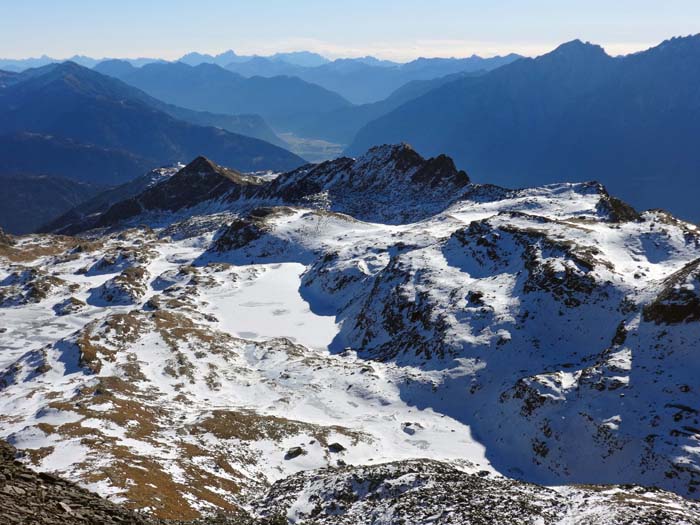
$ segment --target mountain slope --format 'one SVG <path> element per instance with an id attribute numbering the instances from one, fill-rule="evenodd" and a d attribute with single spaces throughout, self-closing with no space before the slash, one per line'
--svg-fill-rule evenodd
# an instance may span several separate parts
<path id="1" fill-rule="evenodd" d="M 632 496 L 629 501 L 615 496 L 621 489 L 617 487 L 582 487 L 562 496 L 546 488 L 467 474 L 435 461 L 414 461 L 363 468 L 343 468 L 299 474 L 278 482 L 265 494 L 255 501 L 257 520 L 240 508 L 212 518 L 189 523 L 193 525 L 268 525 L 272 522 L 288 522 L 286 516 L 291 512 L 296 520 L 303 519 L 305 523 L 377 523 L 376 517 L 380 512 L 387 517 L 385 521 L 402 519 L 413 522 L 427 518 L 433 523 L 454 523 L 455 518 L 463 525 L 479 525 L 485 520 L 503 522 L 516 516 L 520 523 L 539 523 L 544 515 L 554 523 L 564 525 L 571 515 L 585 516 L 588 524 L 606 525 L 632 519 L 637 523 L 688 525 L 697 523 L 698 506 L 662 491 L 651 492 L 639 487 L 624 489 Z M 34 472 L 15 460 L 17 452 L 11 445 L 0 441 L 0 472 L 3 476 L 0 486 L 0 515 L 11 522 L 28 522 L 44 525 L 122 522 L 134 525 L 155 525 L 162 522 L 129 510 L 54 475 Z M 357 479 L 373 480 L 367 494 L 357 489 Z M 320 502 L 311 513 L 303 511 L 307 499 Z M 567 502 L 567 497 L 583 502 L 578 505 Z M 447 495 L 453 504 L 445 508 L 444 501 Z M 353 502 L 348 501 L 348 494 L 354 495 Z M 384 507 L 378 513 L 377 502 Z"/>
<path id="2" fill-rule="evenodd" d="M 42 525 L 121 522 L 136 525 L 145 525 L 151 522 L 137 513 L 127 510 L 72 483 L 44 473 L 35 473 L 15 461 L 16 449 L 4 442 L 0 442 L 0 499 L 0 516 L 8 523 L 29 523 Z"/>
<path id="3" fill-rule="evenodd" d="M 245 171 L 267 169 L 285 169 L 301 164 L 301 159 L 285 150 L 259 140 L 234 134 L 218 129 L 193 125 L 177 120 L 134 97 L 132 88 L 114 79 L 70 63 L 65 63 L 23 73 L 23 79 L 0 90 L 0 133 L 27 131 L 62 136 L 81 142 L 106 148 L 123 150 L 149 160 L 152 165 L 165 164 L 195 156 L 194 152 L 204 152 L 218 161 L 236 166 Z"/>
<path id="4" fill-rule="evenodd" d="M 179 166 L 154 169 L 125 183 L 101 192 L 91 198 L 81 201 L 77 206 L 73 206 L 62 215 L 54 214 L 48 221 L 44 221 L 36 231 L 43 232 L 54 232 L 62 234 L 73 234 L 90 228 L 94 223 L 95 218 L 106 212 L 110 207 L 119 202 L 127 200 L 140 194 L 149 188 L 172 176 L 179 170 Z"/>
<path id="5" fill-rule="evenodd" d="M 296 132 L 305 137 L 314 137 L 346 145 L 351 143 L 358 131 L 370 122 L 394 110 L 407 102 L 423 95 L 448 83 L 464 77 L 482 75 L 482 71 L 470 73 L 457 73 L 428 80 L 414 80 L 405 84 L 389 95 L 386 99 L 372 103 L 341 108 L 327 113 L 304 116 L 300 116 L 295 123 Z"/>
<path id="6" fill-rule="evenodd" d="M 99 179 L 102 184 L 109 185 L 133 178 L 147 171 L 151 161 L 123 150 L 105 148 L 51 135 L 21 132 L 8 135 L 0 135 L 0 175 L 7 175 L 24 173 L 35 174 L 49 174 L 85 183 L 91 183 Z"/>
<path id="7" fill-rule="evenodd" d="M 700 159 L 690 138 L 697 133 L 698 96 L 692 89 L 700 77 L 697 58 L 700 54 L 700 36 L 671 40 L 645 52 L 621 58 L 608 57 L 598 46 L 573 41 L 538 59 L 523 59 L 480 77 L 458 80 L 408 103 L 373 122 L 360 131 L 349 152 L 360 152 L 373 143 L 404 140 L 430 155 L 442 150 L 454 156 L 458 162 L 469 166 L 480 180 L 512 186 L 523 186 L 553 182 L 566 173 L 569 180 L 599 179 L 615 192 L 640 207 L 661 206 L 689 219 L 698 219 L 696 208 L 686 196 L 693 187 Z"/>
<path id="8" fill-rule="evenodd" d="M 17 73 L 9 71 L 6 71 L 0 70 L 0 87 L 4 87 L 7 83 L 11 82 L 14 77 L 16 77 Z"/>
<path id="9" fill-rule="evenodd" d="M 102 188 L 60 177 L 19 174 L 10 176 L 6 175 L 0 175 L 0 184 L 3 188 L 0 192 L 0 228 L 12 234 L 23 234 L 34 232 L 40 226 L 98 193 Z"/>
<path id="10" fill-rule="evenodd" d="M 540 524 L 565 525 L 571 523 L 584 523 L 588 525 L 610 525 L 628 523 L 637 525 L 684 524 L 697 524 L 697 506 L 659 491 L 652 491 L 639 487 L 600 487 L 582 486 L 562 491 L 491 477 L 485 472 L 470 475 L 445 464 L 427 460 L 417 460 L 379 465 L 347 467 L 300 473 L 275 483 L 263 499 L 254 503 L 261 515 L 271 517 L 286 517 L 292 522 L 314 525 L 359 524 L 424 523 L 473 525 L 482 524 Z"/>

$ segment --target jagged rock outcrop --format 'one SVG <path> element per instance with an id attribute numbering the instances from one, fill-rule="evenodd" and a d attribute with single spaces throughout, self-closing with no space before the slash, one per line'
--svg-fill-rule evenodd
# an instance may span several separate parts
<path id="1" fill-rule="evenodd" d="M 189 209 L 206 202 L 221 210 L 249 211 L 262 205 L 293 205 L 346 213 L 360 220 L 371 220 L 399 224 L 422 219 L 441 211 L 460 198 L 469 187 L 469 178 L 465 172 L 457 169 L 451 159 L 443 154 L 426 160 L 407 144 L 376 146 L 357 159 L 342 158 L 315 165 L 307 165 L 280 175 L 271 181 L 239 173 L 217 165 L 202 156 L 197 158 L 169 179 L 131 198 L 115 203 L 95 221 L 82 227 L 106 227 L 118 224 L 148 213 L 155 214 Z M 74 231 L 81 229 L 81 225 L 66 225 L 64 220 L 61 224 L 62 231 Z"/>
<path id="2" fill-rule="evenodd" d="M 700 321 L 700 258 L 690 262 L 682 268 L 664 280 L 662 289 L 655 299 L 644 308 L 644 319 L 659 324 L 674 324 Z"/>
<path id="3" fill-rule="evenodd" d="M 157 185 L 132 198 L 116 203 L 103 214 L 95 226 L 99 227 L 108 226 L 133 217 L 145 212 L 176 211 L 185 208 L 189 208 L 205 200 L 215 200 L 227 194 L 229 198 L 245 196 L 248 186 L 256 186 L 261 183 L 254 177 L 249 177 L 230 169 L 222 167 L 203 157 L 198 157 L 163 183 Z"/>
<path id="4" fill-rule="evenodd" d="M 63 279 L 54 276 L 43 270 L 33 267 L 29 267 L 19 266 L 12 269 L 11 273 L 0 281 L 0 306 L 13 306 L 32 303 L 37 303 L 47 298 L 50 294 L 55 293 L 60 289 L 70 289 L 69 283 Z"/>
<path id="5" fill-rule="evenodd" d="M 469 178 L 465 172 L 457 169 L 451 159 L 444 155 L 428 159 L 422 157 L 407 144 L 376 146 L 356 159 L 342 158 L 312 166 L 303 167 L 275 179 L 266 190 L 267 196 L 280 198 L 283 202 L 304 206 L 324 206 L 330 210 L 348 214 L 360 220 L 398 224 L 421 219 L 443 210 L 460 197 L 469 183 Z"/>
<path id="6" fill-rule="evenodd" d="M 127 305 L 137 303 L 147 293 L 146 282 L 149 276 L 148 272 L 141 266 L 132 266 L 125 269 L 116 277 L 112 278 L 93 290 L 90 296 L 87 300 L 90 304 L 101 305 L 102 302 L 115 305 Z"/>

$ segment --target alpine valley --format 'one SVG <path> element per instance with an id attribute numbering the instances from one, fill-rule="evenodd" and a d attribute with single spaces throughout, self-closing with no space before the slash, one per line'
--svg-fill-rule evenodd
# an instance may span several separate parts
<path id="1" fill-rule="evenodd" d="M 426 159 L 406 144 L 376 146 L 360 154 L 274 173 L 243 173 L 199 156 L 185 166 L 162 168 L 78 206 L 33 235 L 0 235 L 0 435 L 0 500 L 7 523 L 181 523 L 185 521 L 246 524 L 700 524 L 700 389 L 700 229 L 661 210 L 639 212 L 595 182 L 559 183 L 517 190 L 475 183 L 444 154 Z M 34 94 L 77 93 L 95 105 L 106 102 L 77 86 L 106 81 L 70 64 L 31 86 Z M 146 112 L 147 95 L 114 81 L 110 88 L 123 90 L 121 111 Z M 220 154 L 244 139 L 221 131 L 211 150 Z M 265 144 L 265 152 L 283 164 L 296 160 Z M 161 110 L 150 109 L 154 128 L 170 118 Z M 142 153 L 167 158 L 166 147 Z M 212 134 L 211 128 L 194 127 L 191 133 Z"/>

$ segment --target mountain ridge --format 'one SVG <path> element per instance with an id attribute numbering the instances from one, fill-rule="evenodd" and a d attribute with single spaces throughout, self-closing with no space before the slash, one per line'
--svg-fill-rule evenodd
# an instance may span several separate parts
<path id="1" fill-rule="evenodd" d="M 690 219 L 697 218 L 692 203 L 680 197 L 699 161 L 687 139 L 696 120 L 692 117 L 698 110 L 697 98 L 691 87 L 700 73 L 691 57 L 698 52 L 698 36 L 669 40 L 650 50 L 619 58 L 608 57 L 599 47 L 575 42 L 535 59 L 522 59 L 479 77 L 457 80 L 409 102 L 372 122 L 359 132 L 347 153 L 354 154 L 377 142 L 408 141 L 427 153 L 446 152 L 470 168 L 482 180 L 513 187 L 552 182 L 567 169 L 574 181 L 600 177 L 614 192 L 641 207 L 662 206 Z"/>
<path id="2" fill-rule="evenodd" d="M 195 207 L 206 201 L 220 201 L 220 206 L 231 206 L 238 201 L 249 210 L 256 206 L 279 204 L 294 205 L 315 205 L 330 211 L 350 214 L 364 220 L 378 220 L 401 223 L 417 219 L 447 206 L 459 197 L 469 183 L 468 174 L 457 169 L 451 159 L 443 155 L 425 160 L 407 144 L 377 146 L 358 159 L 342 158 L 317 164 L 308 164 L 267 181 L 221 167 L 201 155 L 167 180 L 127 200 L 115 203 L 99 217 L 92 217 L 97 221 L 79 227 L 83 229 L 111 227 L 144 213 L 176 212 Z M 391 202 L 397 194 L 403 195 L 403 203 Z M 72 233 L 77 225 L 64 225 Z"/>

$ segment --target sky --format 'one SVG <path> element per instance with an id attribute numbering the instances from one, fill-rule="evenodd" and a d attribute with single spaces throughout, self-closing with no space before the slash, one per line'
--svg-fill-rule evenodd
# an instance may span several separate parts
<path id="1" fill-rule="evenodd" d="M 421 56 L 491 56 L 512 52 L 533 56 L 547 52 L 563 42 L 577 38 L 602 45 L 612 55 L 625 54 L 649 48 L 668 38 L 700 32 L 700 0 L 355 0 L 343 2 L 324 0 L 0 0 L 0 58 L 21 58 L 46 54 L 56 58 L 65 58 L 77 54 L 95 57 L 151 57 L 175 59 L 190 51 L 217 53 L 230 49 L 240 54 L 270 54 L 280 51 L 310 50 L 331 58 L 373 55 L 381 58 L 405 61 Z"/>

